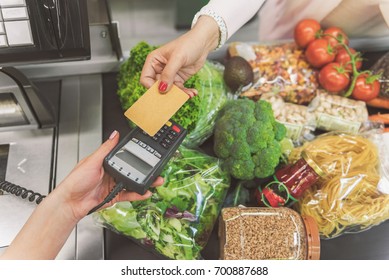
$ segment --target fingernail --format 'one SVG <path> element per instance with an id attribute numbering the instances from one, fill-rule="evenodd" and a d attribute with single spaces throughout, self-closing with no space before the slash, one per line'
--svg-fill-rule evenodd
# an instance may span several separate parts
<path id="1" fill-rule="evenodd" d="M 162 81 L 161 81 L 158 88 L 160 92 L 165 92 L 168 86 L 168 84 Z"/>
<path id="2" fill-rule="evenodd" d="M 196 91 L 192 91 L 189 93 L 190 99 L 196 97 L 198 93 Z"/>
<path id="3" fill-rule="evenodd" d="M 118 132 L 119 131 L 114 130 L 109 137 L 109 140 L 111 140 L 115 138 Z"/>

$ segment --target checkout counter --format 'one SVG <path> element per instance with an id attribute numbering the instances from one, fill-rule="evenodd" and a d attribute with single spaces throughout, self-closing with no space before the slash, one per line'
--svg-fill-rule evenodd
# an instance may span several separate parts
<path id="1" fill-rule="evenodd" d="M 102 71 L 101 67 L 118 66 L 117 54 L 113 50 L 111 41 L 107 36 L 111 27 L 106 17 L 100 16 L 98 24 L 88 16 L 89 5 L 94 4 L 98 12 L 101 6 L 86 0 L 74 1 L 49 1 L 1 0 L 0 40 L 5 44 L 0 50 L 0 64 L 2 68 L 0 72 L 0 178 L 44 196 L 63 180 L 81 159 L 91 154 L 102 142 Z M 87 217 L 78 224 L 58 256 L 58 259 L 104 259 L 103 230 L 96 228 L 91 217 Z M 36 204 L 6 192 L 0 191 L 0 253 L 7 247 L 35 208 Z"/>
<path id="2" fill-rule="evenodd" d="M 88 32 L 83 39 L 91 43 L 84 46 L 87 52 L 71 59 L 71 52 L 56 58 L 50 58 L 50 63 L 26 63 L 26 61 L 8 62 L 4 65 L 13 68 L 22 75 L 25 86 L 17 84 L 18 88 L 24 89 L 33 87 L 38 99 L 45 104 L 49 118 L 46 122 L 42 122 L 35 113 L 31 114 L 33 120 L 31 127 L 23 127 L 19 125 L 6 126 L 0 129 L 0 179 L 4 179 L 46 195 L 71 171 L 78 161 L 92 153 L 113 130 L 118 130 L 122 136 L 127 134 L 130 129 L 124 116 L 116 93 L 118 68 L 123 57 L 118 29 L 119 25 L 115 20 L 115 11 L 119 10 L 121 1 L 80 0 L 76 2 L 88 8 Z M 77 225 L 57 258 L 62 259 L 103 259 L 114 260 L 121 259 L 136 260 L 143 259 L 147 260 L 160 258 L 127 238 L 95 225 L 93 218 L 88 216 Z M 349 234 L 330 240 L 321 240 L 321 259 L 389 259 L 389 221 L 359 234 Z M 34 209 L 34 204 L 4 192 L 0 197 L 0 253 L 5 249 Z M 206 259 L 219 259 L 219 243 L 216 224 L 208 243 L 202 255 Z M 384 52 L 372 52 L 365 55 L 368 59 L 365 67 L 369 67 Z M 212 139 L 208 139 L 201 148 L 212 155 Z M 211 59 L 216 59 L 226 52 L 222 47 Z M 30 101 L 25 108 L 31 108 Z M 61 3 L 70 3 L 67 1 L 57 1 Z M 38 108 L 32 107 L 33 113 Z"/>

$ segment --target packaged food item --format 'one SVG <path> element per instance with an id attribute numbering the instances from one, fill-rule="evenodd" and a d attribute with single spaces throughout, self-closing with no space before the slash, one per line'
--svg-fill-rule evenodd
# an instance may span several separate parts
<path id="1" fill-rule="evenodd" d="M 301 158 L 292 164 L 288 164 L 278 169 L 275 173 L 273 177 L 274 180 L 262 187 L 258 187 L 256 191 L 256 198 L 259 205 L 263 205 L 270 207 L 290 206 L 300 198 L 306 190 L 313 186 L 319 179 L 324 177 L 325 174 L 318 164 L 314 161 L 307 151 L 304 150 L 301 154 Z"/>
<path id="2" fill-rule="evenodd" d="M 315 115 L 309 111 L 307 106 L 290 103 L 284 101 L 282 97 L 276 94 L 272 93 L 267 93 L 262 95 L 260 99 L 267 101 L 271 104 L 274 113 L 274 117 L 280 122 L 284 124 L 287 130 L 287 134 L 286 137 L 290 138 L 294 143 L 296 145 L 300 145 L 307 139 L 312 139 L 312 134 L 316 127 L 316 122 Z"/>
<path id="3" fill-rule="evenodd" d="M 194 148 L 198 147 L 208 139 L 212 135 L 219 110 L 223 107 L 227 100 L 232 99 L 233 95 L 229 93 L 223 79 L 224 66 L 219 62 L 207 60 L 201 69 L 196 74 L 197 78 L 194 86 L 198 92 L 198 96 L 194 99 L 198 98 L 200 101 L 198 108 L 198 119 L 195 125 L 184 140 L 183 145 L 189 148 Z M 190 119 L 192 114 L 188 111 L 186 112 L 186 118 Z M 193 106 L 192 111 L 196 109 Z"/>
<path id="4" fill-rule="evenodd" d="M 220 246 L 220 258 L 227 260 L 269 260 L 273 259 L 296 260 L 314 260 L 320 258 L 320 241 L 317 227 L 313 219 L 308 216 L 302 217 L 295 211 L 289 208 L 283 207 L 277 208 L 255 207 L 231 207 L 222 209 L 219 228 Z"/>
<path id="5" fill-rule="evenodd" d="M 306 143 L 292 152 L 291 158 L 299 158 L 301 152 L 309 152 L 311 159 L 315 161 L 326 174 L 325 178 L 320 178 L 314 186 L 306 190 L 296 205 L 299 212 L 303 215 L 308 215 L 314 218 L 318 226 L 321 237 L 325 239 L 337 237 L 345 233 L 359 232 L 368 229 L 389 219 L 389 191 L 388 170 L 387 154 L 382 135 L 366 130 L 366 135 L 335 132 L 320 135 L 315 140 Z"/>
<path id="6" fill-rule="evenodd" d="M 181 145 L 179 152 L 175 154 L 161 174 L 165 181 L 163 185 L 155 189 L 153 194 L 148 200 L 117 203 L 113 206 L 102 210 L 95 214 L 98 224 L 128 237 L 150 250 L 169 259 L 201 259 L 200 253 L 206 244 L 219 215 L 229 187 L 230 177 L 221 169 L 219 161 L 215 158 L 204 154 L 198 151 L 189 149 Z"/>
<path id="7" fill-rule="evenodd" d="M 238 55 L 247 59 L 253 69 L 254 75 L 254 82 L 252 86 L 240 94 L 243 97 L 247 97 L 257 101 L 262 94 L 271 92 L 279 95 L 287 102 L 299 104 L 308 104 L 314 98 L 318 84 L 316 70 L 312 68 L 306 60 L 302 49 L 298 48 L 295 43 L 291 42 L 271 45 L 259 44 L 250 44 L 238 42 L 234 42 L 229 45 L 229 54 L 232 56 Z"/>
<path id="8" fill-rule="evenodd" d="M 316 128 L 326 131 L 341 131 L 353 133 L 357 133 L 363 123 L 368 120 L 368 113 L 365 102 L 356 100 L 336 95 L 332 95 L 325 92 L 319 92 L 309 105 L 309 111 L 314 113 L 316 121 Z"/>
<path id="9" fill-rule="evenodd" d="M 389 99 L 389 52 L 387 52 L 372 66 L 370 70 L 375 74 L 379 74 L 381 75 L 380 80 L 380 90 L 379 97 Z"/>

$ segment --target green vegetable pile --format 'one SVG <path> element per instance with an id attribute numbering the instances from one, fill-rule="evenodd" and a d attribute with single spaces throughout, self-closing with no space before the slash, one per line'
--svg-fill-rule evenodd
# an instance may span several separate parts
<path id="1" fill-rule="evenodd" d="M 205 246 L 219 214 L 229 186 L 230 178 L 220 167 L 218 159 L 181 146 L 179 150 L 171 160 L 161 175 L 165 180 L 164 186 L 157 187 L 151 198 L 143 201 L 127 202 L 120 202 L 109 208 L 98 211 L 101 224 L 115 231 L 135 239 L 144 245 L 152 248 L 161 254 L 171 259 L 199 259 L 201 249 Z"/>
<path id="2" fill-rule="evenodd" d="M 282 155 L 282 151 L 280 141 L 286 136 L 286 130 L 285 126 L 275 120 L 270 103 L 262 100 L 255 102 L 248 99 L 229 100 L 219 113 L 218 118 L 216 122 L 214 136 L 214 151 L 217 157 L 224 160 L 224 165 L 233 178 L 244 180 L 250 180 L 256 178 L 264 178 L 270 176 L 274 173 Z"/>
<path id="3" fill-rule="evenodd" d="M 187 129 L 188 134 L 183 144 L 191 148 L 199 146 L 208 138 L 212 135 L 213 130 L 217 113 L 227 99 L 227 90 L 223 78 L 223 69 L 217 66 L 221 65 L 207 61 L 203 68 L 195 75 L 190 78 L 185 84 L 186 87 L 198 89 L 198 96 L 190 99 L 176 112 L 172 119 Z M 128 109 L 147 90 L 140 82 L 140 78 L 142 69 L 148 54 L 158 47 L 151 46 L 145 42 L 140 42 L 130 50 L 130 56 L 125 62 L 121 64 L 118 76 L 118 93 L 121 104 L 124 111 Z"/>

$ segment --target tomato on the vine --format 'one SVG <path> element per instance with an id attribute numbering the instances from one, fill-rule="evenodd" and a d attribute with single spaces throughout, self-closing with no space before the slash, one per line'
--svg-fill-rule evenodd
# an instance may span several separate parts
<path id="1" fill-rule="evenodd" d="M 309 44 L 305 52 L 305 55 L 307 60 L 313 67 L 320 68 L 325 65 L 335 60 L 335 54 L 334 50 L 328 42 L 327 40 L 323 39 L 317 39 L 309 43 Z"/>
<path id="2" fill-rule="evenodd" d="M 332 62 L 324 66 L 320 71 L 318 76 L 319 82 L 322 87 L 328 91 L 332 93 L 338 93 L 346 89 L 350 82 L 350 76 L 349 72 L 345 70 L 343 66 L 336 62 Z"/>
<path id="3" fill-rule="evenodd" d="M 295 27 L 294 32 L 294 39 L 296 43 L 299 47 L 303 48 L 307 47 L 309 43 L 316 39 L 317 34 L 321 29 L 319 22 L 313 19 L 304 19 L 300 21 L 299 21 Z"/>
<path id="4" fill-rule="evenodd" d="M 356 79 L 355 86 L 352 92 L 352 96 L 354 99 L 361 100 L 366 102 L 371 100 L 375 98 L 379 95 L 380 89 L 380 83 L 377 77 L 378 76 L 373 76 L 365 74 L 360 74 Z"/>
<path id="5" fill-rule="evenodd" d="M 338 50 L 338 51 L 335 58 L 335 61 L 342 65 L 348 70 L 352 71 L 352 64 L 350 56 L 346 49 L 342 48 Z M 356 56 L 355 65 L 357 70 L 359 70 L 361 68 L 362 64 L 362 60 L 360 56 L 358 55 Z M 354 55 L 359 53 L 355 50 L 355 49 L 348 47 L 349 51 Z"/>
<path id="6" fill-rule="evenodd" d="M 343 47 L 339 44 L 340 42 L 346 45 L 350 44 L 349 43 L 349 41 L 348 37 L 345 32 L 341 29 L 337 27 L 328 27 L 323 33 L 323 39 L 326 39 L 331 45 L 333 47 L 336 49 L 339 49 Z"/>

